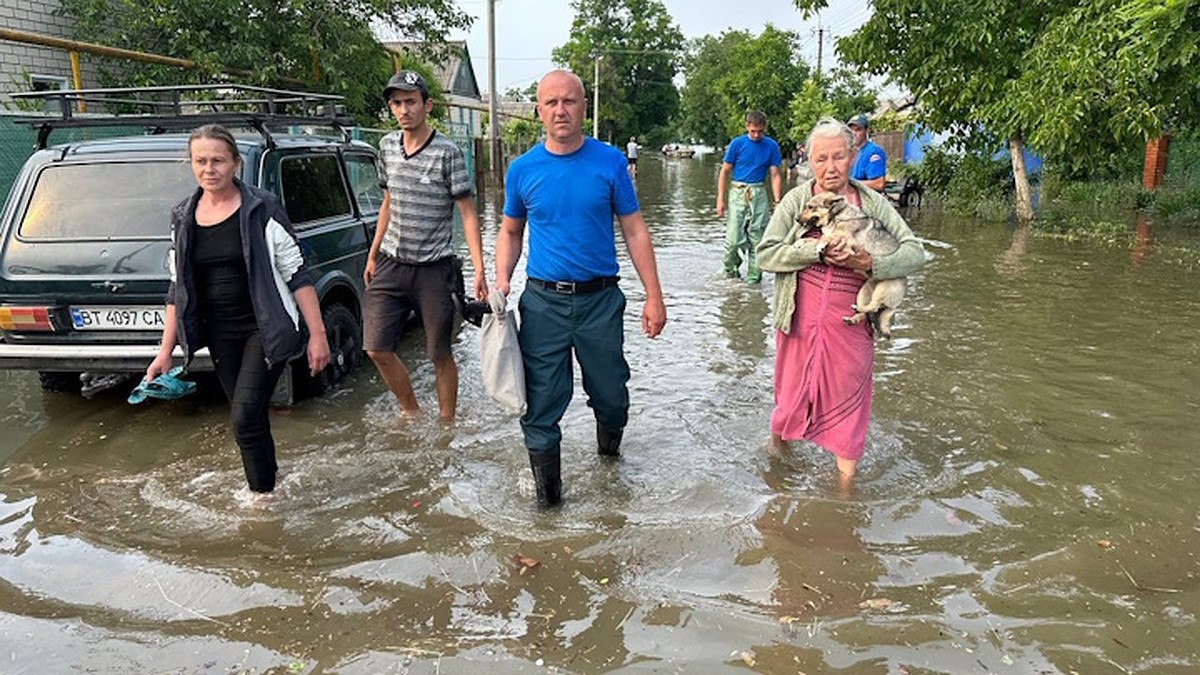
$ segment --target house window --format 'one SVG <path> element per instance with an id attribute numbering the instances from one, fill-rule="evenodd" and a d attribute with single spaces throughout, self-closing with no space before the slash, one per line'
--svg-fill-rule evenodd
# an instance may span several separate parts
<path id="1" fill-rule="evenodd" d="M 69 89 L 69 82 L 68 77 L 47 75 L 29 74 L 28 78 L 31 91 L 41 92 L 46 91 L 56 91 Z M 62 109 L 63 104 L 62 99 L 45 99 L 29 102 L 38 109 L 53 113 L 59 113 Z"/>
<path id="2" fill-rule="evenodd" d="M 47 75 L 29 74 L 30 87 L 32 91 L 65 90 L 69 88 L 68 83 L 68 77 Z"/>

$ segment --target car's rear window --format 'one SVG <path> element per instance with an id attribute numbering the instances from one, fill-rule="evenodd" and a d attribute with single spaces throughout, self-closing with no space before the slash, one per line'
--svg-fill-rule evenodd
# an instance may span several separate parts
<path id="1" fill-rule="evenodd" d="M 20 225 L 20 236 L 25 239 L 86 239 L 165 238 L 170 235 L 169 220 L 171 208 L 191 194 L 197 187 L 187 161 L 135 162 L 47 166 L 38 175 L 29 206 Z"/>

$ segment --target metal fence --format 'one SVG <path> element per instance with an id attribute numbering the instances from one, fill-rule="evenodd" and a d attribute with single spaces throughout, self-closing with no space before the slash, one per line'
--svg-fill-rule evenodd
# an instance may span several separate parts
<path id="1" fill-rule="evenodd" d="M 25 162 L 34 153 L 36 142 L 36 131 L 28 126 L 15 124 L 12 120 L 17 117 L 29 117 L 29 113 L 0 113 L 0 194 L 7 198 L 12 185 Z M 95 128 L 69 129 L 56 130 L 51 137 L 51 142 L 55 144 L 132 135 L 129 128 L 109 127 L 97 127 Z"/>
<path id="2" fill-rule="evenodd" d="M 452 123 L 440 123 L 447 127 L 444 131 L 445 135 L 457 145 L 464 155 L 468 175 L 473 177 L 475 173 L 474 143 L 467 124 Z M 396 130 L 372 128 L 356 127 L 350 130 L 352 139 L 366 142 L 378 149 L 380 140 L 386 135 Z"/>

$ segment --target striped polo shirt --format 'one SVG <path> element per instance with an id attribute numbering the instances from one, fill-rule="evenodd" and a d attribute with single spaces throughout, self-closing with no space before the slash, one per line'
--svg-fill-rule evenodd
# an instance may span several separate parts
<path id="1" fill-rule="evenodd" d="M 403 131 L 396 131 L 381 138 L 378 168 L 380 184 L 390 194 L 390 217 L 380 247 L 383 252 L 406 264 L 426 264 L 454 255 L 453 232 L 454 200 L 471 194 L 472 188 L 462 153 L 450 139 L 434 131 L 424 146 L 411 155 L 404 153 Z"/>

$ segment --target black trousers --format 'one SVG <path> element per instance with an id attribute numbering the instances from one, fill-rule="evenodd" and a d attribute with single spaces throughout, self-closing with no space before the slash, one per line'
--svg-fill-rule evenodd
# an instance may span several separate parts
<path id="1" fill-rule="evenodd" d="M 270 492 L 274 489 L 277 469 L 274 442 L 269 425 L 269 405 L 272 394 L 286 364 L 278 363 L 268 368 L 264 356 L 259 332 L 255 330 L 240 336 L 224 336 L 210 338 L 209 349 L 214 362 L 216 374 L 231 404 L 231 424 L 235 438 L 240 450 L 249 487 L 253 492 Z"/>

